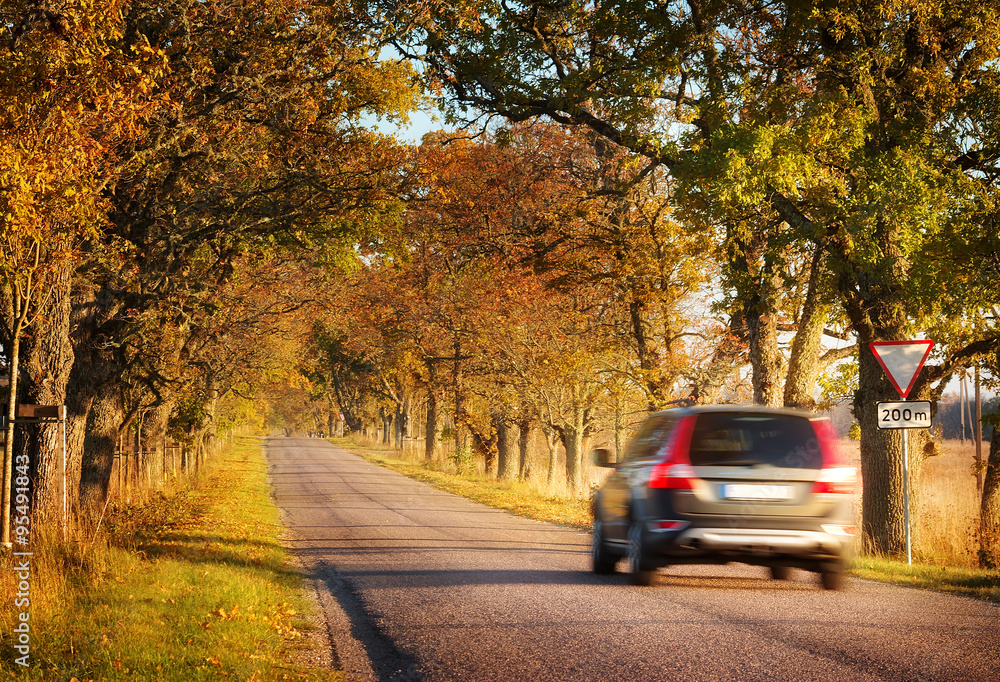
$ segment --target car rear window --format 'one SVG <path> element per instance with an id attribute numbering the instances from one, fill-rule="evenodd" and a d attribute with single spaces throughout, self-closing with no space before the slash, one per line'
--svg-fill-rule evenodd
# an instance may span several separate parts
<path id="1" fill-rule="evenodd" d="M 689 451 L 690 460 L 693 466 L 740 466 L 769 465 L 782 468 L 818 469 L 822 467 L 822 456 L 814 429 L 808 418 L 791 415 L 723 412 L 719 413 L 705 413 L 698 416 Z"/>

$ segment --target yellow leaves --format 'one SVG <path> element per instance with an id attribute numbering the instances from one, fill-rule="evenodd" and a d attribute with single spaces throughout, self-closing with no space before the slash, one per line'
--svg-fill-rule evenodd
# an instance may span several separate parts
<path id="1" fill-rule="evenodd" d="M 239 605 L 235 603 L 228 613 L 227 613 L 225 609 L 220 607 L 218 610 L 214 611 L 211 615 L 215 616 L 221 619 L 221 620 L 230 621 L 236 618 L 239 610 Z"/>
<path id="2" fill-rule="evenodd" d="M 0 128 L 0 214 L 5 232 L 48 244 L 58 241 L 71 246 L 75 235 L 91 235 L 104 224 L 107 204 L 100 191 L 111 179 L 120 161 L 110 151 L 141 130 L 138 121 L 149 113 L 153 105 L 144 98 L 158 67 L 147 66 L 119 47 L 121 15 L 117 3 L 97 9 L 87 2 L 75 5 L 71 16 L 73 41 L 52 40 L 37 31 L 29 32 L 16 53 L 8 53 L 0 63 L 0 119 L 6 124 Z M 18 259 L 14 243 L 3 246 L 3 256 L 9 261 Z M 145 54 L 155 54 L 148 46 Z"/>
<path id="3" fill-rule="evenodd" d="M 260 620 L 274 629 L 280 636 L 294 638 L 302 635 L 288 621 L 289 618 L 297 613 L 287 602 L 282 602 L 274 607 L 274 611 L 268 614 L 262 615 Z"/>

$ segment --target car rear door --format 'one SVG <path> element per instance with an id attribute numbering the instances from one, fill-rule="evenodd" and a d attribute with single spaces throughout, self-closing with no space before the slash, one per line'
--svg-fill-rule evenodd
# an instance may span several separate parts
<path id="1" fill-rule="evenodd" d="M 627 537 L 631 506 L 634 500 L 639 493 L 637 489 L 643 488 L 648 480 L 649 469 L 660 453 L 676 420 L 673 415 L 667 412 L 659 412 L 648 417 L 630 441 L 625 451 L 625 456 L 608 479 L 601 491 L 602 513 L 606 537 L 611 540 L 625 541 Z"/>
<path id="2" fill-rule="evenodd" d="M 816 434 L 809 419 L 805 416 L 782 412 L 705 412 L 698 415 L 688 453 L 697 477 L 694 489 L 675 498 L 675 508 L 679 513 L 703 516 L 719 515 L 755 526 L 754 518 L 770 525 L 775 517 L 820 517 L 829 511 L 829 504 L 817 500 L 811 491 L 823 465 L 823 457 Z"/>

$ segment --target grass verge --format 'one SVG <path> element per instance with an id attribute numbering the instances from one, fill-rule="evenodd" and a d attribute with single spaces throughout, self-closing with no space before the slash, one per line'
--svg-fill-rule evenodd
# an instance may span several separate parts
<path id="1" fill-rule="evenodd" d="M 522 516 L 590 531 L 592 524 L 589 500 L 544 496 L 521 482 L 503 482 L 441 471 L 416 463 L 394 457 L 392 451 L 374 450 L 350 439 L 331 439 L 334 443 L 371 462 L 428 483 L 438 489 L 457 494 L 492 507 L 507 510 Z M 925 564 L 909 566 L 904 562 L 868 557 L 860 557 L 851 562 L 850 574 L 867 579 L 957 594 L 1000 603 L 1000 571 L 974 568 L 945 567 Z"/>
<path id="2" fill-rule="evenodd" d="M 890 583 L 962 595 L 984 600 L 1000 603 L 1000 571 L 974 568 L 951 567 L 926 564 L 916 564 L 910 565 L 902 561 L 867 556 L 853 559 L 851 573 L 859 577 Z"/>
<path id="3" fill-rule="evenodd" d="M 14 631 L 13 590 L 9 578 L 0 578 L 4 607 L 0 612 L 0 661 L 5 677 L 21 679 L 102 680 L 298 680 L 345 679 L 340 675 L 299 662 L 305 631 L 313 627 L 307 616 L 312 607 L 304 595 L 302 580 L 278 539 L 282 527 L 266 481 L 266 464 L 256 439 L 246 438 L 214 461 L 197 488 L 184 490 L 143 507 L 117 511 L 108 520 L 107 541 L 85 548 L 66 549 L 58 543 L 34 538 L 30 614 L 31 633 L 29 670 L 14 663 L 19 656 L 7 635 Z"/>
<path id="4" fill-rule="evenodd" d="M 363 449 L 352 443 L 344 443 L 334 439 L 336 443 L 370 462 L 397 472 L 410 478 L 428 483 L 434 488 L 459 495 L 494 508 L 503 509 L 520 516 L 588 531 L 592 526 L 589 500 L 544 496 L 519 481 L 504 482 L 468 475 L 461 475 L 433 469 L 423 465 L 401 460 L 383 452 Z"/>

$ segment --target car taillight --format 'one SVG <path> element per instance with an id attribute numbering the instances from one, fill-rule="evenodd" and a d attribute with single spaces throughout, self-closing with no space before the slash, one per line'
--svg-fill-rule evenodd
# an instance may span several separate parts
<path id="1" fill-rule="evenodd" d="M 814 420 L 812 424 L 817 437 L 822 458 L 822 468 L 813 486 L 813 493 L 830 494 L 850 494 L 855 492 L 856 480 L 856 468 L 849 466 L 842 454 L 838 445 L 836 435 L 830 423 L 825 420 Z"/>
<path id="2" fill-rule="evenodd" d="M 663 462 L 653 467 L 650 477 L 649 487 L 659 489 L 681 489 L 690 490 L 694 488 L 693 481 L 696 477 L 693 467 L 687 464 Z"/>
<path id="3" fill-rule="evenodd" d="M 837 467 L 839 468 L 822 469 L 812 488 L 814 493 L 838 494 L 850 494 L 855 491 L 856 479 L 856 470 L 852 467 Z"/>
<path id="4" fill-rule="evenodd" d="M 653 467 L 650 474 L 649 487 L 657 489 L 693 490 L 695 481 L 697 477 L 694 469 L 691 464 L 688 452 L 696 418 L 695 416 L 690 416 L 683 419 L 666 445 L 664 459 Z"/>

